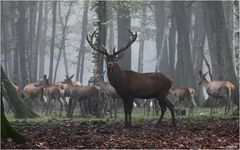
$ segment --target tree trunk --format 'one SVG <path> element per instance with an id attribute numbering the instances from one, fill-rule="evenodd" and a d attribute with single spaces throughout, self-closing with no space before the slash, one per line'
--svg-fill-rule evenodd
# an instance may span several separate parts
<path id="1" fill-rule="evenodd" d="M 25 82 L 27 78 L 26 75 L 26 60 L 25 56 L 26 44 L 26 39 L 25 41 L 26 35 L 25 36 L 26 30 L 26 17 L 25 19 L 26 11 L 26 6 L 25 8 L 26 2 L 18 2 L 18 6 L 19 16 L 17 24 L 17 30 L 18 42 L 17 44 L 18 50 L 20 61 L 19 60 L 20 68 L 20 78 L 19 87 L 20 91 L 22 91 L 24 87 L 24 80 Z"/>
<path id="2" fill-rule="evenodd" d="M 204 47 L 206 36 L 206 34 L 204 24 L 204 18 L 202 8 L 202 2 L 198 2 L 197 5 L 198 6 L 196 12 L 195 21 L 194 32 L 194 36 L 192 46 L 193 56 L 193 60 L 196 60 L 192 63 L 194 63 L 194 76 L 197 77 L 198 75 L 199 70 L 202 70 L 203 59 L 204 51 Z M 198 104 L 202 104 L 205 100 L 203 93 L 203 88 L 202 86 L 196 86 L 196 99 L 198 100 L 197 102 Z M 197 85 L 197 80 L 196 78 L 195 83 Z"/>
<path id="3" fill-rule="evenodd" d="M 129 2 L 127 1 L 118 1 L 117 4 L 117 19 L 118 37 L 118 49 L 119 49 L 125 46 L 127 43 L 129 39 L 129 33 L 127 29 L 131 30 L 131 19 L 129 7 Z M 128 49 L 123 52 L 124 56 L 120 61 L 119 59 L 119 65 L 123 68 L 121 69 L 127 70 L 131 70 L 131 47 L 128 48 Z"/>
<path id="4" fill-rule="evenodd" d="M 85 1 L 84 4 L 83 16 L 82 25 L 81 37 L 80 46 L 78 54 L 77 68 L 76 75 L 76 80 L 80 80 L 82 83 L 84 69 L 85 47 L 85 43 L 87 31 L 88 17 L 88 13 L 89 1 Z M 80 72 L 81 69 L 81 74 Z"/>
<path id="5" fill-rule="evenodd" d="M 3 88 L 2 92 L 3 96 L 7 101 L 10 107 L 14 114 L 14 117 L 17 118 L 33 118 L 40 117 L 32 111 L 29 107 L 18 94 L 14 87 L 13 86 L 10 82 L 8 78 L 7 78 L 3 69 L 1 65 L 1 84 Z"/>
<path id="6" fill-rule="evenodd" d="M 48 15 L 48 2 L 45 1 L 44 4 L 44 14 L 43 25 L 44 29 L 43 30 L 43 34 L 41 40 L 39 50 L 40 48 L 39 64 L 39 78 L 42 78 L 44 75 L 45 56 L 46 42 L 47 31 Z"/>
<path id="7" fill-rule="evenodd" d="M 32 81 L 35 82 L 37 81 L 38 62 L 38 54 L 40 50 L 39 45 L 40 38 L 42 37 L 42 15 L 43 17 L 42 12 L 43 2 L 39 2 L 39 6 L 38 19 L 37 32 L 35 46 L 32 64 L 33 68 L 32 73 Z"/>
<path id="8" fill-rule="evenodd" d="M 162 44 L 164 44 L 163 37 L 164 39 L 165 22 L 165 2 L 163 1 L 155 1 L 153 2 L 154 8 L 156 29 L 156 56 L 157 62 L 156 66 L 155 71 L 158 71 L 160 66 L 158 65 L 160 60 L 159 60 L 161 52 Z"/>
<path id="9" fill-rule="evenodd" d="M 204 2 L 204 10 L 206 23 L 205 21 L 207 36 L 210 51 L 210 55 L 211 59 L 213 79 L 216 80 L 228 80 L 233 83 L 236 87 L 233 94 L 233 98 L 237 104 L 238 102 L 239 104 L 239 91 L 238 93 L 239 86 L 236 75 L 235 74 L 232 59 L 233 59 L 231 53 L 230 47 L 228 39 L 228 35 L 224 15 L 222 2 L 220 1 L 213 1 L 209 2 Z"/>
<path id="10" fill-rule="evenodd" d="M 144 37 L 145 33 L 146 19 L 146 6 L 144 2 L 143 4 L 142 9 L 142 13 L 141 28 L 140 38 L 139 45 L 140 45 L 139 48 L 139 52 L 138 67 L 138 72 L 142 73 L 143 71 L 143 63 L 144 57 L 143 59 L 144 55 L 144 41 L 145 35 Z"/>
<path id="11" fill-rule="evenodd" d="M 235 68 L 238 79 L 239 82 L 239 64 L 240 66 L 239 62 L 240 64 L 239 59 L 239 51 L 240 45 L 239 47 L 240 42 L 239 35 L 240 30 L 239 29 L 240 25 L 239 27 L 239 11 L 240 5 L 239 7 L 239 2 L 240 1 L 236 0 L 234 2 L 234 16 L 233 20 L 234 24 L 233 27 L 234 25 L 234 42 L 235 62 L 236 63 Z"/>
<path id="12" fill-rule="evenodd" d="M 50 54 L 50 58 L 49 69 L 49 73 L 50 83 L 52 82 L 53 72 L 53 64 L 54 54 L 55 40 L 56 24 L 56 15 L 57 7 L 56 9 L 57 3 L 57 1 L 54 1 L 53 4 L 53 8 L 52 21 L 53 19 L 52 24 L 52 36 L 51 41 Z"/>
<path id="13" fill-rule="evenodd" d="M 105 46 L 106 46 L 106 28 L 107 30 L 106 22 L 107 24 L 106 15 L 106 1 L 97 1 L 95 5 L 96 5 L 96 9 L 95 10 L 98 15 L 97 14 L 97 19 L 95 21 L 98 30 L 96 39 L 96 43 L 98 47 Z M 99 76 L 103 71 L 103 55 L 94 50 L 92 51 L 94 67 L 93 68 L 93 72 L 95 77 Z M 99 78 L 101 79 L 99 80 L 103 80 L 103 76 Z"/>
<path id="14" fill-rule="evenodd" d="M 60 46 L 58 57 L 56 64 L 54 76 L 54 78 L 53 82 L 55 83 L 57 74 L 58 67 L 60 60 L 62 51 L 65 41 L 65 34 L 67 26 L 68 20 L 70 13 L 73 2 L 70 2 L 70 3 L 68 11 L 65 22 L 62 33 L 61 45 Z"/>
<path id="15" fill-rule="evenodd" d="M 175 10 L 176 21 L 178 36 L 178 42 L 177 46 L 178 50 L 178 62 L 176 71 L 178 71 L 176 73 L 181 79 L 177 86 L 180 87 L 193 87 L 194 89 L 194 84 L 193 69 L 191 57 L 190 43 L 189 36 L 189 31 L 188 27 L 189 27 L 187 20 L 185 4 L 184 1 L 174 1 L 176 2 L 172 2 L 174 6 Z"/>
<path id="16" fill-rule="evenodd" d="M 29 48 L 28 52 L 29 58 L 28 65 L 29 69 L 30 81 L 31 81 L 35 78 L 34 75 L 36 75 L 34 71 L 35 71 L 35 65 L 37 57 L 36 42 L 38 41 L 34 38 L 36 38 L 35 30 L 36 26 L 37 10 L 36 12 L 37 8 L 37 2 L 32 1 L 31 3 L 30 1 L 29 7 L 30 11 L 29 9 L 29 20 L 30 18 L 29 27 L 29 44 L 28 48 Z"/>
<path id="17" fill-rule="evenodd" d="M 2 98 L 1 99 L 1 139 L 6 140 L 9 138 L 13 139 L 14 142 L 19 143 L 23 143 L 28 139 L 22 135 L 15 130 L 10 124 L 7 119 L 4 113 L 4 110 Z"/>
<path id="18" fill-rule="evenodd" d="M 170 72 L 171 76 L 174 80 L 175 81 L 174 77 L 175 73 L 175 61 L 176 45 L 176 25 L 175 16 L 173 16 L 174 12 L 173 4 L 171 2 L 171 15 L 172 13 L 171 22 L 171 26 L 169 30 L 168 44 L 169 48 L 169 60 Z"/>

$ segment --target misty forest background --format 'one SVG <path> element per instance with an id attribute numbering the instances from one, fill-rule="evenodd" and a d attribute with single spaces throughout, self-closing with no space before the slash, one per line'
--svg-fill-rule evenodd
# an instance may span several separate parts
<path id="1" fill-rule="evenodd" d="M 209 72 L 208 80 L 227 80 L 233 83 L 237 87 L 232 97 L 238 104 L 239 90 L 239 19 L 239 6 L 238 1 L 206 1 L 202 2 L 196 1 L 179 1 L 175 2 L 167 1 L 78 1 L 60 2 L 56 1 L 52 2 L 42 1 L 1 1 L 1 60 L 2 66 L 9 79 L 18 85 L 21 92 L 26 84 L 30 82 L 35 82 L 40 79 L 46 74 L 50 77 L 52 83 L 63 80 L 65 76 L 75 74 L 75 78 L 87 86 L 87 82 L 91 75 L 96 76 L 106 70 L 102 55 L 98 54 L 92 50 L 86 41 L 86 35 L 98 29 L 100 35 L 100 39 L 99 43 L 103 44 L 111 53 L 114 47 L 121 48 L 128 42 L 129 36 L 127 29 L 138 33 L 138 37 L 134 44 L 129 49 L 124 52 L 124 58 L 119 62 L 122 68 L 128 70 L 133 70 L 139 72 L 161 72 L 165 74 L 173 80 L 175 88 L 184 87 L 193 87 L 197 90 L 196 100 L 198 104 L 204 103 L 205 99 L 202 87 L 197 85 L 198 71 Z M 104 80 L 107 81 L 106 75 Z"/>

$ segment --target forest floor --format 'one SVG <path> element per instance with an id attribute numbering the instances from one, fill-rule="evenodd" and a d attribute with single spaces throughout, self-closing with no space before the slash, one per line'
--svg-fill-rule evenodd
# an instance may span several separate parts
<path id="1" fill-rule="evenodd" d="M 30 140 L 23 144 L 17 144 L 10 138 L 6 141 L 1 141 L 1 148 L 13 149 L 14 148 L 20 149 L 24 148 L 33 149 L 48 149 L 52 148 L 59 149 L 73 148 L 80 149 L 91 148 L 91 149 L 130 148 L 146 148 L 150 149 L 154 148 L 163 149 L 180 149 L 189 148 L 193 149 L 200 148 L 206 148 L 239 149 L 239 122 L 238 117 L 200 117 L 192 119 L 184 118 L 177 118 L 177 127 L 172 127 L 171 119 L 169 118 L 163 120 L 163 124 L 159 127 L 154 126 L 156 119 L 149 120 L 141 119 L 137 121 L 134 121 L 132 130 L 124 128 L 123 121 L 110 121 L 96 120 L 82 121 L 71 119 L 64 119 L 60 120 L 52 118 L 46 121 L 20 120 L 11 121 L 11 124 L 20 132 L 27 136 Z"/>

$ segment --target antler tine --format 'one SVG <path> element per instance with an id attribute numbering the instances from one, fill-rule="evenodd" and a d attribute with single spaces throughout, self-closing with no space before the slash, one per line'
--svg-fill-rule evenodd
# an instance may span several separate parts
<path id="1" fill-rule="evenodd" d="M 114 52 L 114 55 L 117 55 L 121 53 L 127 49 L 127 48 L 131 46 L 136 39 L 137 37 L 137 33 L 133 33 L 129 30 L 128 30 L 130 33 L 132 37 L 129 39 L 128 43 L 125 47 L 121 48 L 116 52 Z"/>
<path id="2" fill-rule="evenodd" d="M 107 51 L 104 47 L 103 50 L 100 48 L 96 47 L 93 43 L 93 37 L 96 33 L 97 30 L 95 30 L 92 35 L 88 34 L 90 35 L 87 35 L 86 40 L 87 38 L 87 41 L 92 48 L 98 52 L 103 54 L 104 55 L 108 55 Z"/>

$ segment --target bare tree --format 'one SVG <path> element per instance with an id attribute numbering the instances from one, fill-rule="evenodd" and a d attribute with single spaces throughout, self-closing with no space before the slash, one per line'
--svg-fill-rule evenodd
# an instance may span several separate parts
<path id="1" fill-rule="evenodd" d="M 78 54 L 77 68 L 76 75 L 76 80 L 78 80 L 82 81 L 83 77 L 84 67 L 84 63 L 85 47 L 86 33 L 88 21 L 88 13 L 89 1 L 85 1 L 84 4 L 83 17 L 82 22 L 82 26 L 81 37 L 80 46 Z M 81 69 L 81 74 L 80 72 Z"/>
<path id="2" fill-rule="evenodd" d="M 57 3 L 57 1 L 54 1 L 53 4 L 53 8 L 52 21 L 53 19 L 52 24 L 52 36 L 51 41 L 50 56 L 49 70 L 49 74 L 50 82 L 52 81 L 53 71 L 53 67 L 54 51 L 55 40 L 56 24 L 56 15 L 57 7 L 56 9 Z"/>
<path id="3" fill-rule="evenodd" d="M 42 77 L 43 77 L 44 73 L 44 67 L 45 57 L 46 41 L 47 28 L 48 18 L 48 3 L 46 0 L 44 3 L 44 12 L 43 27 L 43 33 L 40 44 L 39 47 L 40 45 L 39 49 L 40 53 L 39 51 L 39 78 Z"/>
<path id="4" fill-rule="evenodd" d="M 176 72 L 177 76 L 181 78 L 182 79 L 178 79 L 177 86 L 182 87 L 186 87 L 191 86 L 189 87 L 194 87 L 193 67 L 192 65 L 191 54 L 190 44 L 189 35 L 189 27 L 186 13 L 186 9 L 184 1 L 175 1 L 173 2 L 172 2 L 174 6 L 177 29 L 178 37 L 178 42 L 177 47 L 178 51 L 178 55 Z"/>
<path id="5" fill-rule="evenodd" d="M 54 78 L 53 82 L 57 81 L 56 80 L 57 71 L 61 56 L 61 55 L 63 48 L 65 41 L 64 43 L 65 39 L 65 34 L 67 26 L 69 16 L 71 11 L 71 6 L 72 8 L 73 1 L 71 1 L 69 5 L 69 7 L 66 17 L 65 23 L 63 28 L 62 35 L 61 43 L 59 51 L 57 60 L 55 69 Z"/>

